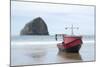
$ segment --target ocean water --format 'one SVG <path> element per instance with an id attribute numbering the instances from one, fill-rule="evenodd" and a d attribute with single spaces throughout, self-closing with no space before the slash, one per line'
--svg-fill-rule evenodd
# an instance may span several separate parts
<path id="1" fill-rule="evenodd" d="M 83 39 L 83 43 L 81 48 L 79 52 L 80 53 L 69 53 L 59 52 L 58 48 L 57 47 L 57 43 L 61 43 L 63 39 L 62 40 L 62 36 L 58 36 L 57 39 L 58 39 L 56 42 L 55 37 L 56 36 L 51 35 L 53 36 L 12 36 L 11 39 L 11 66 L 27 65 L 31 65 L 44 64 L 61 63 L 77 62 L 90 61 L 94 61 L 95 59 L 95 48 L 96 46 L 94 36 L 83 36 L 82 41 Z"/>

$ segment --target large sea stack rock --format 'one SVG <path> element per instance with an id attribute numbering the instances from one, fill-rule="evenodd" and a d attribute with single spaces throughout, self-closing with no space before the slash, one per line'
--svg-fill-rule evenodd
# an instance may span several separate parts
<path id="1" fill-rule="evenodd" d="M 43 19 L 40 17 L 38 17 L 36 18 L 30 22 L 26 24 L 22 30 L 21 29 L 20 35 L 49 35 L 47 26 Z"/>

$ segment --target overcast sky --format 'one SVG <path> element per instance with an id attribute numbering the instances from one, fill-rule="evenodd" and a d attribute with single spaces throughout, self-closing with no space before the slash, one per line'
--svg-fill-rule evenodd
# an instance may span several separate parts
<path id="1" fill-rule="evenodd" d="M 46 23 L 48 27 L 48 30 L 51 35 L 58 34 L 63 34 L 61 33 L 67 34 L 71 34 L 71 33 L 70 29 L 66 30 L 65 31 L 65 27 L 71 27 L 72 23 L 75 27 L 79 27 L 79 30 L 76 30 L 75 28 L 74 32 L 75 34 L 84 35 L 93 35 L 94 33 L 94 23 L 95 25 L 94 19 L 95 21 L 94 10 L 95 8 L 92 6 L 84 6 L 74 5 L 70 5 L 54 4 L 42 3 L 26 2 L 22 2 L 12 1 L 11 4 L 11 34 L 14 35 L 19 35 L 19 34 L 21 30 L 25 25 L 25 24 L 29 22 L 35 18 L 38 17 L 42 17 L 43 19 Z"/>

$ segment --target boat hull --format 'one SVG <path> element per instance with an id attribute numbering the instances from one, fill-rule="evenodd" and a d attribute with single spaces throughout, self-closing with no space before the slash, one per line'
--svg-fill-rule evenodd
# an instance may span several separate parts
<path id="1" fill-rule="evenodd" d="M 81 47 L 81 44 L 78 44 L 78 45 L 68 48 L 61 48 L 58 46 L 59 51 L 69 52 L 74 53 L 78 53 Z"/>
<path id="2" fill-rule="evenodd" d="M 80 49 L 82 44 L 82 37 L 80 36 L 64 36 L 63 38 L 63 42 L 62 43 L 58 43 L 57 46 L 59 50 L 59 51 L 72 52 L 74 53 L 75 52 L 76 53 L 77 51 L 78 53 Z"/>

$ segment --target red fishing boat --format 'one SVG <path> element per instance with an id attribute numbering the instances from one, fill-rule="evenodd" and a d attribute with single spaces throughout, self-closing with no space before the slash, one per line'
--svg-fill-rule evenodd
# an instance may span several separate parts
<path id="1" fill-rule="evenodd" d="M 57 46 L 59 50 L 59 51 L 72 52 L 79 52 L 80 49 L 82 44 L 82 36 L 79 36 L 73 35 L 73 25 L 72 28 L 72 35 L 68 36 L 70 35 L 63 35 L 63 42 L 62 43 L 58 43 Z"/>
<path id="2" fill-rule="evenodd" d="M 80 36 L 63 36 L 63 42 L 62 43 L 58 43 L 57 45 L 60 51 L 73 52 L 79 52 L 79 50 L 81 47 L 82 41 L 82 37 Z"/>

